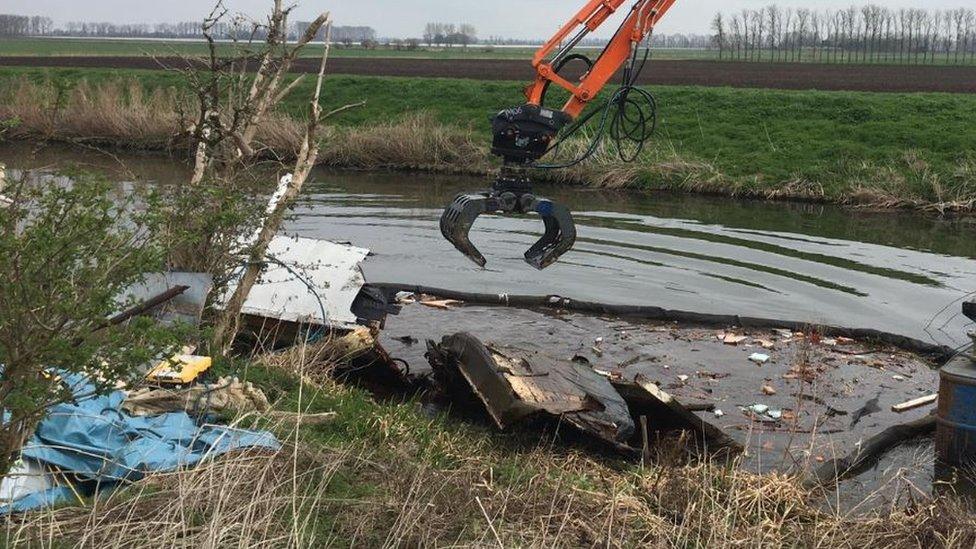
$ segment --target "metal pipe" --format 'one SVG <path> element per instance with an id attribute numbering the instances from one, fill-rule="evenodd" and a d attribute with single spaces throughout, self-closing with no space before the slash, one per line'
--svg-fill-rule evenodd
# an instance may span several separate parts
<path id="1" fill-rule="evenodd" d="M 581 42 L 584 37 L 589 34 L 590 30 L 584 26 L 584 28 L 573 37 L 553 58 L 550 64 L 555 65 L 560 61 Z"/>

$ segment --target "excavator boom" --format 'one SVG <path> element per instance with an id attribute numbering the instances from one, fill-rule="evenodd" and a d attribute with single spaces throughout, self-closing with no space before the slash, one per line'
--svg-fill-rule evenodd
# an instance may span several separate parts
<path id="1" fill-rule="evenodd" d="M 672 6 L 676 0 L 639 0 L 633 3 L 630 13 L 591 68 L 578 83 L 572 83 L 559 76 L 555 68 L 589 34 L 598 29 L 627 0 L 591 0 L 588 4 L 571 20 L 559 30 L 553 38 L 536 52 L 533 63 L 537 73 L 536 80 L 526 88 L 526 97 L 529 104 L 540 105 L 547 87 L 551 82 L 568 91 L 572 95 L 561 111 L 573 118 L 578 117 L 586 107 L 600 92 L 617 72 L 632 56 L 633 51 L 652 31 L 656 23 Z M 574 36 L 564 45 L 560 45 L 575 31 Z"/>
<path id="2" fill-rule="evenodd" d="M 525 88 L 526 104 L 499 112 L 492 121 L 492 153 L 503 158 L 503 168 L 489 191 L 459 194 L 446 209 L 441 219 L 441 232 L 458 250 L 481 266 L 486 264 L 485 258 L 470 241 L 469 233 L 478 216 L 487 213 L 539 214 L 545 224 L 545 232 L 541 239 L 525 253 L 525 261 L 539 269 L 545 269 L 574 246 L 576 235 L 572 214 L 565 207 L 534 195 L 527 170 L 533 168 L 553 168 L 562 166 L 541 166 L 536 163 L 554 148 L 561 131 L 579 118 L 583 123 L 589 118 L 580 116 L 620 69 L 624 67 L 624 85 L 607 104 L 601 126 L 606 129 L 609 110 L 616 109 L 612 126 L 628 119 L 622 113 L 633 100 L 630 95 L 640 69 L 636 67 L 636 51 L 653 30 L 655 25 L 677 0 L 589 0 L 535 55 L 532 62 L 536 72 L 535 80 Z M 632 4 L 629 13 L 595 62 L 572 52 L 585 37 L 598 29 L 627 1 Z M 554 85 L 566 90 L 571 97 L 559 111 L 544 105 L 547 91 Z M 560 70 L 572 59 L 584 59 L 588 69 L 575 83 L 560 75 Z M 619 126 L 612 130 L 617 133 L 640 134 L 639 147 L 643 147 L 644 129 L 621 132 Z M 637 94 L 646 97 L 653 109 L 653 99 L 643 90 Z M 639 114 L 640 123 L 646 126 L 647 116 Z M 573 165 L 592 154 L 592 150 L 579 160 L 566 165 Z"/>

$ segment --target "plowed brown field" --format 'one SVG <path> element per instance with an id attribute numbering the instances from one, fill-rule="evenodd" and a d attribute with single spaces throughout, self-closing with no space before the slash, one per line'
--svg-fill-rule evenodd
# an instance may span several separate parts
<path id="1" fill-rule="evenodd" d="M 976 67 L 940 66 L 838 65 L 699 61 L 662 61 L 650 62 L 641 79 L 642 84 L 720 86 L 781 89 L 805 89 L 892 92 L 931 92 L 976 93 Z M 534 73 L 528 61 L 498 60 L 460 60 L 369 58 L 335 58 L 330 61 L 330 71 L 335 74 L 383 76 L 440 77 L 486 80 L 530 80 Z M 180 63 L 178 59 L 155 60 L 147 57 L 0 57 L 0 66 L 157 69 L 163 64 L 172 65 Z M 296 63 L 295 71 L 315 72 L 319 63 L 313 59 L 303 59 Z"/>

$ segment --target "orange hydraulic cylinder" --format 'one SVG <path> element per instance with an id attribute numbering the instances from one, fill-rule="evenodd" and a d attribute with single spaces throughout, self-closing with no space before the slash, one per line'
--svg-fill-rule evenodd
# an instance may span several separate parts
<path id="1" fill-rule="evenodd" d="M 594 99 L 622 65 L 630 58 L 634 47 L 646 37 L 665 13 L 672 7 L 676 0 L 637 0 L 621 27 L 589 71 L 578 84 L 571 83 L 557 74 L 554 68 L 545 61 L 573 31 L 584 27 L 589 31 L 595 30 L 623 4 L 625 0 L 590 0 L 553 38 L 538 50 L 533 60 L 537 73 L 535 81 L 526 88 L 525 95 L 529 104 L 540 105 L 547 83 L 553 83 L 569 91 L 572 95 L 562 110 L 574 118 L 578 117 L 590 101 Z"/>

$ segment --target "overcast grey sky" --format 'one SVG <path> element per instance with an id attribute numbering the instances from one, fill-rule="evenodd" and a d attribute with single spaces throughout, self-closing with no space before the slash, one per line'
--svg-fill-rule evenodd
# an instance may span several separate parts
<path id="1" fill-rule="evenodd" d="M 583 4 L 585 0 L 294 0 L 300 4 L 298 16 L 304 20 L 319 11 L 331 10 L 338 25 L 372 25 L 381 36 L 400 37 L 421 36 L 425 21 L 468 22 L 476 26 L 481 37 L 498 36 L 517 38 L 535 38 L 548 37 Z M 209 0 L 0 0 L 0 12 L 48 16 L 60 23 L 71 20 L 106 21 L 118 23 L 153 22 L 168 22 L 201 19 L 213 3 Z M 842 7 L 872 3 L 894 7 L 908 7 L 951 8 L 972 5 L 973 0 L 877 0 L 870 2 L 850 0 L 679 0 L 668 17 L 659 25 L 658 32 L 706 33 L 713 14 L 718 10 L 733 11 L 745 8 L 755 8 L 775 3 L 783 7 Z M 255 14 L 264 13 L 271 0 L 226 0 L 232 10 Z"/>

